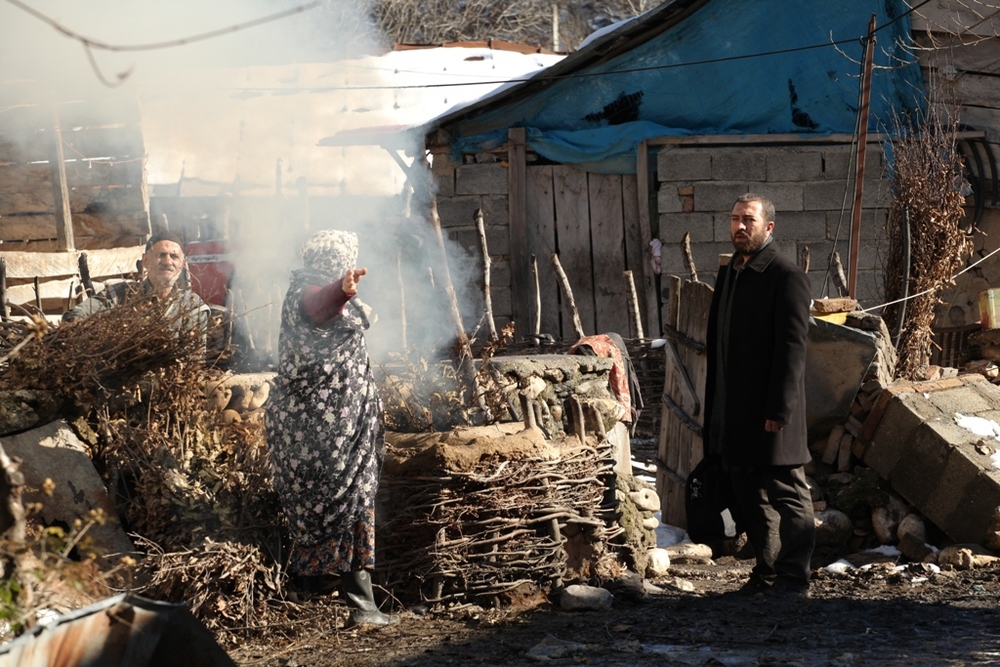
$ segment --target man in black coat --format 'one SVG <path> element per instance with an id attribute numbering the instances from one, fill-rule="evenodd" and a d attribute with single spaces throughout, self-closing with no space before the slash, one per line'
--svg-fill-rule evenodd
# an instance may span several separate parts
<path id="1" fill-rule="evenodd" d="M 756 553 L 756 565 L 741 592 L 752 594 L 772 592 L 807 598 L 815 531 L 812 502 L 803 467 L 810 457 L 807 445 L 804 373 L 811 292 L 807 275 L 779 252 L 771 237 L 775 219 L 773 202 L 751 192 L 739 197 L 731 212 L 731 235 L 735 252 L 728 266 L 720 267 L 709 317 L 707 338 L 708 372 L 706 387 L 705 451 L 722 456 L 734 490 L 736 519 Z"/>

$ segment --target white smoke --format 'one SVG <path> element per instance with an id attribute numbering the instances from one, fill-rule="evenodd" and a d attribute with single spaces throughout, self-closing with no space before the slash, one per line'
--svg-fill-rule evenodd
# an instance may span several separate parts
<path id="1" fill-rule="evenodd" d="M 240 311 L 252 324 L 256 348 L 277 350 L 277 319 L 289 272 L 299 265 L 298 251 L 304 239 L 318 228 L 336 227 L 358 231 L 361 241 L 361 263 L 371 271 L 361 284 L 360 296 L 374 307 L 379 318 L 368 337 L 375 358 L 402 346 L 403 320 L 409 346 L 440 349 L 452 340 L 456 325 L 443 295 L 440 251 L 425 219 L 426 195 L 414 201 L 414 217 L 403 218 L 405 174 L 382 148 L 375 146 L 318 147 L 319 139 L 346 131 L 405 123 L 395 112 L 418 103 L 410 92 L 390 88 L 400 83 L 399 71 L 381 68 L 357 55 L 376 52 L 383 41 L 355 2 L 332 0 L 308 11 L 222 36 L 163 49 L 115 51 L 91 48 L 92 64 L 82 43 L 12 4 L 0 3 L 0 132 L 5 111 L 28 86 L 34 91 L 23 99 L 34 104 L 50 93 L 56 98 L 77 95 L 100 116 L 100 109 L 136 99 L 141 110 L 147 175 L 152 193 L 174 183 L 182 193 L 205 198 L 209 219 L 201 230 L 204 239 L 221 233 L 226 212 L 237 278 L 232 287 Z M 226 28 L 297 6 L 297 2 L 254 0 L 176 1 L 31 0 L 30 5 L 73 34 L 111 45 L 149 45 Z M 475 295 L 475 262 L 456 244 L 447 247 L 467 329 L 479 319 Z M 422 153 L 422 135 L 405 135 L 407 161 Z M 38 105 L 39 114 L 52 113 L 43 103 Z M 121 85 L 111 89 L 100 79 Z M 168 221 L 175 230 L 182 221 Z"/>

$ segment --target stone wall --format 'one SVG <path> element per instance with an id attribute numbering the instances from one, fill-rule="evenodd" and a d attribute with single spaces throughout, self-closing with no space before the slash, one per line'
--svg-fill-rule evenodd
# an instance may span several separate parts
<path id="1" fill-rule="evenodd" d="M 657 161 L 658 238 L 662 241 L 662 273 L 690 277 L 681 251 L 684 234 L 690 232 L 692 253 L 700 281 L 714 282 L 719 253 L 731 253 L 729 214 L 736 197 L 751 190 L 774 200 L 776 210 L 775 241 L 783 253 L 797 262 L 804 247 L 810 251 L 810 271 L 814 297 L 838 296 L 832 280 L 827 280 L 828 259 L 836 249 L 847 273 L 853 187 L 849 180 L 855 165 L 848 145 L 744 146 L 692 146 L 674 145 L 661 148 Z M 865 307 L 882 303 L 882 257 L 886 254 L 885 225 L 890 200 L 882 150 L 878 144 L 869 144 L 866 165 L 857 296 Z"/>

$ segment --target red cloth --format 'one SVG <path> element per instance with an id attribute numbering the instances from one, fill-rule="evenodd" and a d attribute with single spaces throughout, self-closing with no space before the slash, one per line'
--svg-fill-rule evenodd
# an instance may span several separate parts
<path id="1" fill-rule="evenodd" d="M 568 350 L 571 354 L 579 347 L 585 345 L 591 348 L 598 357 L 612 358 L 613 364 L 609 377 L 609 384 L 613 395 L 625 409 L 621 421 L 632 422 L 632 402 L 629 388 L 627 370 L 621 352 L 618 347 L 609 336 L 601 334 L 592 336 L 586 336 L 580 339 Z"/>
<path id="2" fill-rule="evenodd" d="M 306 287 L 303 291 L 302 304 L 304 311 L 315 324 L 322 325 L 340 315 L 347 303 L 353 295 L 348 295 L 342 290 L 343 278 L 323 286 L 314 285 Z"/>

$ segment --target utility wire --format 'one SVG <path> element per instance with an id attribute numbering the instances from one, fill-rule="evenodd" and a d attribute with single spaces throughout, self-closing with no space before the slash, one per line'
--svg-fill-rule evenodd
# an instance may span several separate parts
<path id="1" fill-rule="evenodd" d="M 88 48 L 117 52 L 133 52 L 157 50 L 182 46 L 223 36 L 286 18 L 310 10 L 323 4 L 325 0 L 316 0 L 285 10 L 249 21 L 227 27 L 172 40 L 134 45 L 116 45 L 83 36 L 20 0 L 6 0 L 10 3 L 50 26 L 67 37 L 78 41 Z"/>
<path id="2" fill-rule="evenodd" d="M 867 312 L 880 309 L 892 305 L 900 303 L 937 291 L 941 285 L 924 290 L 919 293 L 911 295 L 907 297 L 888 302 L 875 306 L 863 309 L 862 312 Z M 994 255 L 1000 252 L 1000 246 L 975 262 L 966 267 L 952 276 L 949 280 L 953 281 L 959 276 L 972 269 Z"/>

